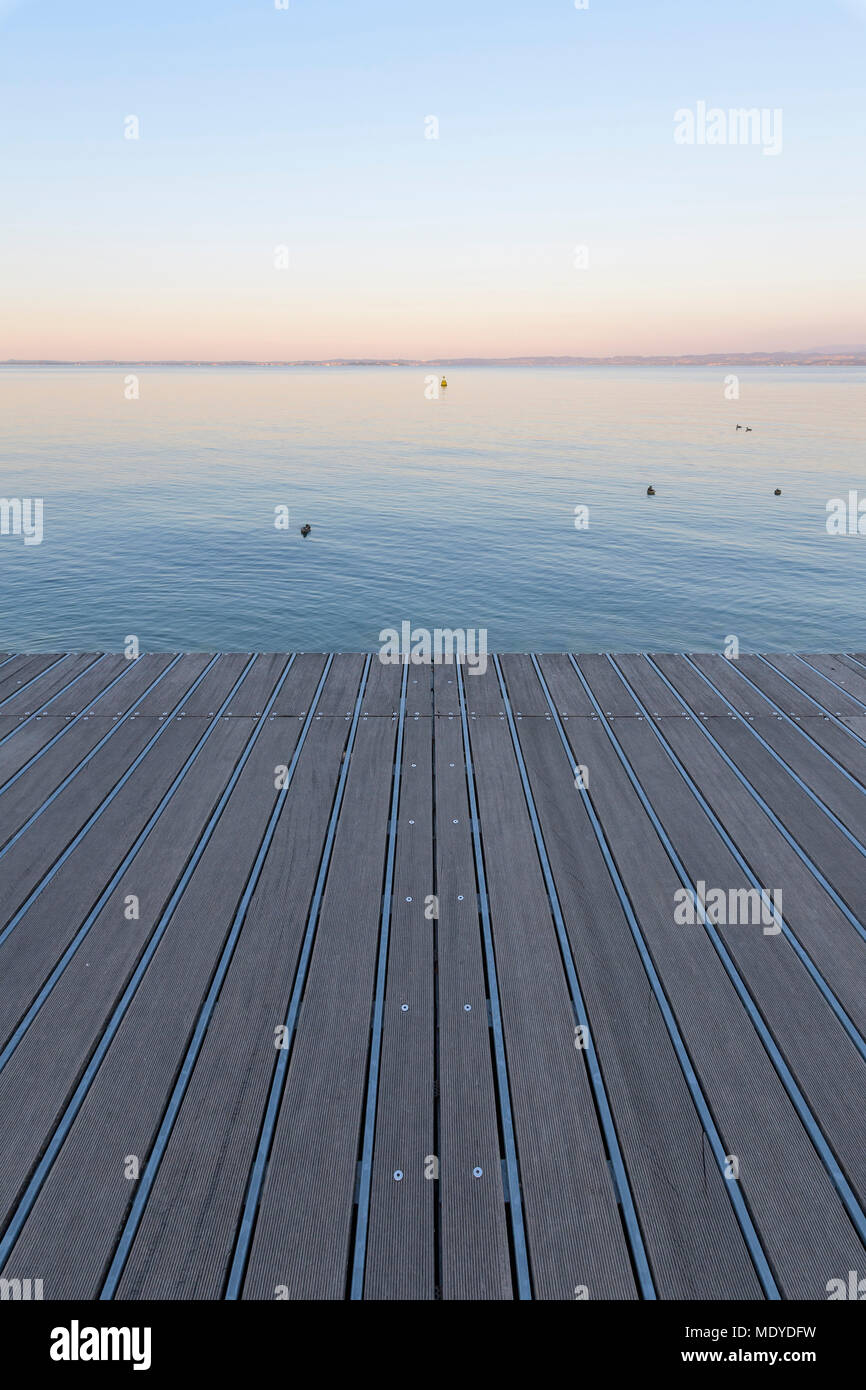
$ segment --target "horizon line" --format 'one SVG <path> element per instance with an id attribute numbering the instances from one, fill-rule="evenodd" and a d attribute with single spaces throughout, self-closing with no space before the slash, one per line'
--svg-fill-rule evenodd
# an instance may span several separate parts
<path id="1" fill-rule="evenodd" d="M 829 351 L 818 349 L 790 351 L 728 352 L 694 354 L 616 354 L 601 356 L 541 355 L 438 357 L 426 359 L 386 357 L 330 357 L 315 359 L 221 359 L 187 358 L 180 359 L 108 358 L 74 359 L 4 359 L 0 366 L 21 367 L 105 366 L 110 367 L 283 367 L 378 366 L 401 367 L 610 365 L 829 365 L 866 366 L 866 347 L 858 346 L 846 350 Z"/>

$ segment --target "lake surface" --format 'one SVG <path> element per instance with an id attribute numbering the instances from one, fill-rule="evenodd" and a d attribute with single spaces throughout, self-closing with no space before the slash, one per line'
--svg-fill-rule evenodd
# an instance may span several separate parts
<path id="1" fill-rule="evenodd" d="M 125 399 L 127 368 L 0 368 L 0 498 L 43 498 L 42 544 L 25 545 L 23 535 L 0 535 L 0 650 L 122 650 L 126 635 L 137 634 L 142 650 L 378 650 L 380 630 L 408 621 L 415 627 L 486 628 L 489 650 L 720 650 L 731 633 L 744 650 L 863 650 L 866 646 L 866 535 L 829 535 L 826 503 L 856 490 L 866 500 L 864 370 L 831 368 L 453 368 L 439 399 L 427 399 L 428 373 L 422 368 L 138 369 L 139 399 Z M 739 400 L 725 399 L 725 379 L 739 377 Z M 575 507 L 589 507 L 587 529 L 575 528 Z M 289 508 L 289 530 L 274 525 L 280 507 Z"/>

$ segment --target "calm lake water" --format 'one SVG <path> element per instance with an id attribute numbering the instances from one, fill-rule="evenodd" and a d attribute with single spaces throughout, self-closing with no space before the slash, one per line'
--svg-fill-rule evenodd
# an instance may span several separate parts
<path id="1" fill-rule="evenodd" d="M 826 503 L 855 489 L 866 499 L 864 369 L 454 368 L 439 399 L 427 399 L 423 368 L 139 369 L 139 399 L 125 399 L 126 368 L 1 369 L 2 434 L 0 497 L 45 499 L 42 544 L 25 545 L 22 535 L 0 535 L 0 650 L 121 650 L 129 633 L 147 650 L 377 650 L 380 629 L 400 626 L 486 628 L 490 650 L 717 650 L 735 633 L 743 650 L 866 649 L 866 536 L 829 536 Z M 725 376 L 737 370 L 740 399 L 725 399 Z M 575 507 L 589 507 L 588 528 L 575 529 Z M 289 530 L 274 526 L 278 507 L 289 507 Z"/>

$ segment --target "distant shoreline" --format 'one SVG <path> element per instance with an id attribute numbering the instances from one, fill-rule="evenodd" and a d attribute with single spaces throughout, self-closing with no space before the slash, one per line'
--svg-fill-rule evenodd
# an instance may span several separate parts
<path id="1" fill-rule="evenodd" d="M 866 349 L 842 353 L 803 352 L 787 353 L 744 353 L 662 356 L 562 357 L 549 356 L 498 358 L 368 359 L 272 360 L 183 360 L 107 359 L 82 360 L 64 359 L 7 359 L 0 363 L 1 367 L 115 367 L 190 368 L 390 367 L 433 368 L 453 367 L 626 366 L 700 366 L 704 367 L 751 366 L 783 367 L 788 366 L 866 366 Z"/>

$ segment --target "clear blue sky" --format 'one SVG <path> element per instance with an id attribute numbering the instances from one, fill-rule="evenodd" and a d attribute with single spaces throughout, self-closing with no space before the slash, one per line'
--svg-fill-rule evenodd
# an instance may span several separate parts
<path id="1" fill-rule="evenodd" d="M 567 0 L 291 0 L 285 12 L 268 0 L 80 0 L 0 0 L 0 170 L 7 313 L 0 334 L 0 357 L 327 357 L 755 350 L 866 342 L 863 254 L 866 206 L 866 0 L 590 0 L 586 11 Z M 709 106 L 781 109 L 783 142 L 777 157 L 750 145 L 677 145 L 674 112 Z M 123 138 L 129 115 L 140 120 L 140 139 Z M 439 139 L 425 139 L 425 117 L 438 118 Z M 286 245 L 289 268 L 275 269 L 275 247 Z M 574 267 L 575 246 L 588 247 L 587 269 Z"/>

